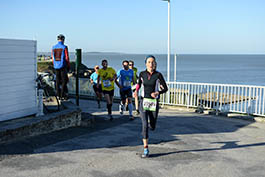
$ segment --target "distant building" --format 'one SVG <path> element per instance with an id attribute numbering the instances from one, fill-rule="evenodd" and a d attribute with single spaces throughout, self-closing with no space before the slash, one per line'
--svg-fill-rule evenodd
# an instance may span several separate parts
<path id="1" fill-rule="evenodd" d="M 38 55 L 37 58 L 38 61 L 51 61 L 52 57 L 51 59 L 51 56 L 42 55 Z"/>

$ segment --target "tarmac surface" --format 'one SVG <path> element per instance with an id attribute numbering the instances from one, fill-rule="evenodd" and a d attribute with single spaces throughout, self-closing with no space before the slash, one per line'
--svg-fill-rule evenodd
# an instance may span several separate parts
<path id="1" fill-rule="evenodd" d="M 105 102 L 102 103 L 102 108 L 98 109 L 96 101 L 88 100 L 80 100 L 80 106 L 83 111 L 83 117 L 91 117 L 91 114 L 95 116 L 95 123 L 91 126 L 81 126 L 34 137 L 25 139 L 14 143 L 1 145 L 0 150 L 0 177 L 7 177 L 84 177 L 169 177 L 173 176 L 184 177 L 258 177 L 265 176 L 265 124 L 256 122 L 227 118 L 210 115 L 198 114 L 186 109 L 160 109 L 156 130 L 150 133 L 150 158 L 146 159 L 141 159 L 139 155 L 143 150 L 141 138 L 141 119 L 136 117 L 134 121 L 129 121 L 128 112 L 121 116 L 118 111 L 118 105 L 114 104 L 113 108 L 114 120 L 109 122 L 105 106 Z"/>

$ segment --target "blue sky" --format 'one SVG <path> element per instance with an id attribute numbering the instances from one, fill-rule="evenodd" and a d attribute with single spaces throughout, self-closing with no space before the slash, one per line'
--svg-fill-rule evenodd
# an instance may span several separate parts
<path id="1" fill-rule="evenodd" d="M 84 51 L 89 52 L 93 51 L 106 52 L 145 53 L 162 54 L 167 52 L 167 3 L 160 0 L 69 0 L 60 1 L 48 0 L 43 1 L 33 0 L 0 0 L 0 38 L 31 39 L 37 39 L 38 51 L 45 52 L 50 51 L 52 45 L 56 43 L 56 37 L 60 32 L 66 36 L 66 42 L 71 52 L 80 47 Z M 171 0 L 171 49 L 172 53 L 185 54 L 265 54 L 265 0 Z"/>

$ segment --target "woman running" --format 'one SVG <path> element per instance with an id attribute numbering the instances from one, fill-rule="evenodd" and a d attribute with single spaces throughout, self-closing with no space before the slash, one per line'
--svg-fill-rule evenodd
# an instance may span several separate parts
<path id="1" fill-rule="evenodd" d="M 100 106 L 100 102 L 102 97 L 102 89 L 101 84 L 98 89 L 97 84 L 97 82 L 99 67 L 97 64 L 94 68 L 95 72 L 90 76 L 90 81 L 92 85 L 93 83 L 93 88 L 96 95 L 98 104 L 98 108 L 102 107 Z"/>
<path id="2" fill-rule="evenodd" d="M 136 90 L 134 93 L 135 96 L 139 96 L 137 94 L 141 86 L 143 87 L 141 93 L 140 98 L 140 114 L 142 122 L 142 131 L 144 150 L 143 154 L 140 156 L 143 158 L 149 157 L 148 140 L 149 136 L 148 133 L 148 129 L 155 130 L 159 109 L 159 95 L 164 93 L 167 92 L 168 88 L 166 83 L 161 73 L 156 71 L 156 61 L 154 56 L 150 55 L 146 57 L 145 62 L 146 66 L 146 70 L 141 72 L 139 76 L 138 84 L 137 85 Z M 148 122 L 150 123 L 148 127 Z"/>

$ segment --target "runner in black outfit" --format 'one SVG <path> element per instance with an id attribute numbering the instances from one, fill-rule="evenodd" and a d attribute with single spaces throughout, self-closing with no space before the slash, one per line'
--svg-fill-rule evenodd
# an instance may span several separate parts
<path id="1" fill-rule="evenodd" d="M 141 94 L 140 107 L 140 112 L 142 123 L 142 133 L 143 137 L 144 153 L 140 157 L 145 158 L 149 156 L 148 141 L 149 136 L 148 135 L 148 128 L 152 129 L 150 130 L 155 130 L 159 109 L 159 95 L 164 93 L 167 92 L 168 88 L 166 83 L 161 73 L 156 71 L 155 68 L 155 57 L 151 55 L 147 56 L 145 62 L 146 66 L 146 70 L 140 73 L 138 82 L 135 93 L 133 94 L 136 96 L 141 86 L 143 86 Z M 148 119 L 150 123 L 148 127 Z M 161 85 L 162 87 L 159 86 Z"/>

